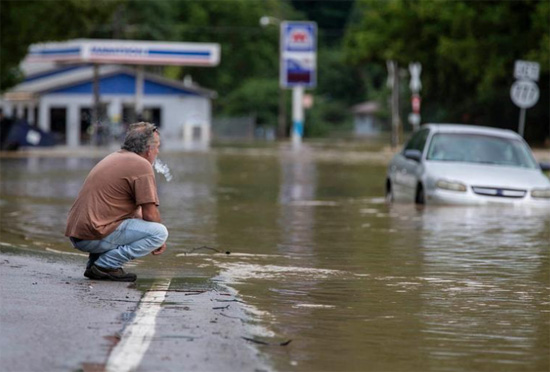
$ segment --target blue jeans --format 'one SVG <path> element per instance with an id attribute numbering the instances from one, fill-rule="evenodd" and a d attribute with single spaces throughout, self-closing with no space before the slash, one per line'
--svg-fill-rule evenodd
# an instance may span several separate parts
<path id="1" fill-rule="evenodd" d="M 120 268 L 127 262 L 133 259 L 145 256 L 162 246 L 166 241 L 168 237 L 168 232 L 165 226 L 159 223 L 141 220 L 142 219 L 127 219 L 120 224 L 115 231 L 102 239 L 98 240 L 87 240 L 75 241 L 71 240 L 74 247 L 81 251 L 90 253 L 91 261 L 93 256 L 99 256 L 95 262 L 96 265 L 103 268 L 112 269 Z"/>

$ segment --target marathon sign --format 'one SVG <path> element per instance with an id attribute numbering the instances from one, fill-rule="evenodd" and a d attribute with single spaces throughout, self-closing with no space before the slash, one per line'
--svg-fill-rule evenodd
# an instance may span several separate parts
<path id="1" fill-rule="evenodd" d="M 206 43 L 153 42 L 146 41 L 77 39 L 71 41 L 56 43 L 48 43 L 31 45 L 27 61 L 32 62 L 39 62 L 94 63 L 134 64 L 169 65 L 205 66 L 215 66 L 219 64 L 220 58 L 220 44 Z"/>
<path id="2" fill-rule="evenodd" d="M 91 49 L 91 55 L 107 55 L 130 56 L 138 56 L 142 57 L 147 55 L 147 51 L 145 48 L 120 46 L 116 47 L 108 46 L 93 46 Z"/>
<path id="3" fill-rule="evenodd" d="M 78 45 L 70 46 L 72 45 L 58 45 L 61 43 L 48 43 L 46 44 L 38 44 L 30 46 L 27 61 L 32 62 L 49 62 L 53 61 L 58 62 L 62 62 L 80 60 L 82 53 L 82 48 Z M 52 44 L 48 46 L 47 44 Z"/>
<path id="4" fill-rule="evenodd" d="M 281 32 L 280 85 L 284 88 L 290 88 L 298 86 L 302 86 L 306 88 L 312 88 L 316 86 L 316 73 L 317 27 L 315 22 L 296 22 L 286 21 L 281 23 Z"/>

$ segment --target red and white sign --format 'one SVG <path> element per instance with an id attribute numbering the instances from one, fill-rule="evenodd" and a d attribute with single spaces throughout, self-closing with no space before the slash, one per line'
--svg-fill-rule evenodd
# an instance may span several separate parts
<path id="1" fill-rule="evenodd" d="M 411 99 L 411 103 L 413 112 L 416 113 L 420 113 L 421 103 L 421 98 L 418 94 L 414 94 Z"/>

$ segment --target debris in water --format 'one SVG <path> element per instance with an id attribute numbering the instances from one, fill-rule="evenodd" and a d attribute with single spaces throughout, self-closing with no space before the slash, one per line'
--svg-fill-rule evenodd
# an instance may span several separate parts
<path id="1" fill-rule="evenodd" d="M 201 247 L 196 247 L 188 251 L 185 251 L 185 254 L 189 254 L 195 252 L 193 251 L 204 249 L 208 250 L 212 250 L 218 253 L 222 253 L 220 250 L 217 249 L 212 247 L 206 246 L 199 246 Z M 229 251 L 225 251 L 224 253 L 227 255 L 231 254 L 231 252 Z"/>
<path id="2" fill-rule="evenodd" d="M 279 343 L 271 343 L 260 340 L 258 340 L 251 338 L 245 337 L 243 336 L 242 338 L 248 341 L 263 345 L 272 346 L 286 346 L 292 342 L 292 340 L 290 339 L 286 341 Z"/>

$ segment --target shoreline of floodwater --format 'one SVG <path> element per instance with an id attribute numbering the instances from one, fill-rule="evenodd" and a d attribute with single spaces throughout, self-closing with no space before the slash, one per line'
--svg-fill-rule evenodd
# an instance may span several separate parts
<path id="1" fill-rule="evenodd" d="M 306 157 L 321 161 L 344 161 L 350 163 L 360 163 L 364 162 L 382 164 L 388 163 L 395 154 L 401 150 L 401 146 L 395 149 L 385 146 L 377 150 L 363 150 L 354 145 L 348 150 L 339 145 L 337 149 L 331 149 L 330 144 L 309 143 L 305 142 L 300 150 L 293 149 L 289 142 L 281 142 L 272 146 L 251 146 L 243 147 L 234 145 L 214 146 L 206 150 L 185 151 L 178 149 L 163 149 L 162 155 L 180 154 L 184 155 L 203 154 L 217 154 L 262 157 L 272 157 L 284 155 L 290 157 Z M 0 151 L 0 159 L 6 158 L 55 157 L 64 158 L 68 157 L 81 158 L 101 158 L 120 148 L 114 145 L 105 147 L 83 146 L 76 148 L 71 148 L 64 146 L 59 146 L 48 148 L 30 148 L 17 151 Z M 538 162 L 550 162 L 550 148 L 536 148 L 531 150 Z"/>

